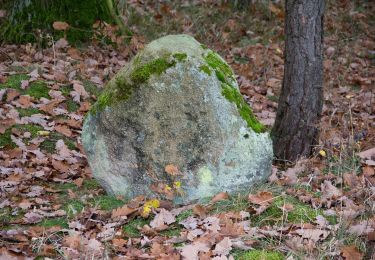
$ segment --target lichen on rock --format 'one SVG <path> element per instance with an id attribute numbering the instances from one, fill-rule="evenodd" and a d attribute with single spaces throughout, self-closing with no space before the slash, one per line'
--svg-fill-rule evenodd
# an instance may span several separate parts
<path id="1" fill-rule="evenodd" d="M 131 198 L 138 195 L 160 196 L 160 182 L 170 189 L 178 182 L 180 191 L 175 198 L 175 203 L 188 202 L 223 191 L 234 192 L 242 190 L 266 178 L 270 172 L 272 157 L 272 149 L 271 140 L 268 133 L 263 133 L 264 129 L 256 119 L 248 105 L 240 93 L 232 69 L 218 54 L 202 46 L 192 37 L 185 35 L 170 35 L 151 42 L 126 66 L 111 80 L 86 118 L 84 124 L 82 138 L 84 147 L 94 176 L 108 192 Z M 181 174 L 172 177 L 165 172 L 165 166 L 173 164 Z"/>

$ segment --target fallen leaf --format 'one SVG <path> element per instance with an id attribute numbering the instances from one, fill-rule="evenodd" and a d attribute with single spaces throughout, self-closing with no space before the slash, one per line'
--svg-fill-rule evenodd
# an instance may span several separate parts
<path id="1" fill-rule="evenodd" d="M 349 245 L 341 248 L 341 252 L 343 256 L 346 260 L 358 260 L 363 259 L 363 254 L 359 252 L 355 245 Z"/>
<path id="2" fill-rule="evenodd" d="M 71 137 L 72 136 L 72 132 L 68 126 L 64 125 L 56 125 L 55 128 L 56 131 L 68 137 Z"/>
<path id="3" fill-rule="evenodd" d="M 321 184 L 322 199 L 329 199 L 327 200 L 337 199 L 338 197 L 342 196 L 342 192 L 331 183 L 331 181 L 325 180 L 324 183 Z"/>
<path id="4" fill-rule="evenodd" d="M 198 216 L 203 219 L 204 218 L 206 217 L 207 213 L 207 209 L 203 206 L 199 204 L 196 204 L 192 209 L 194 214 Z"/>
<path id="5" fill-rule="evenodd" d="M 166 165 L 165 170 L 166 173 L 172 176 L 175 176 L 179 174 L 178 168 L 175 166 L 171 164 L 167 164 L 169 165 Z"/>
<path id="6" fill-rule="evenodd" d="M 272 193 L 267 191 L 260 191 L 255 195 L 249 194 L 248 199 L 251 203 L 255 204 L 260 205 L 270 204 L 272 202 L 273 198 Z"/>
<path id="7" fill-rule="evenodd" d="M 73 182 L 78 186 L 76 187 L 81 187 L 83 183 L 84 179 L 82 178 L 77 178 L 79 179 L 75 179 Z"/>
<path id="8" fill-rule="evenodd" d="M 226 192 L 221 192 L 217 194 L 211 199 L 211 203 L 216 203 L 216 202 L 229 199 L 229 194 Z"/>
<path id="9" fill-rule="evenodd" d="M 210 249 L 210 247 L 204 243 L 200 242 L 195 242 L 195 243 L 187 245 L 184 246 L 181 251 L 181 255 L 187 260 L 199 260 L 198 254 L 201 252 L 208 252 Z"/>
<path id="10" fill-rule="evenodd" d="M 58 31 L 62 30 L 64 31 L 66 30 L 70 28 L 68 27 L 70 27 L 68 23 L 59 21 L 55 21 L 52 26 L 54 26 L 52 27 L 56 30 L 60 30 Z"/>
<path id="11" fill-rule="evenodd" d="M 214 254 L 221 256 L 227 256 L 232 249 L 232 243 L 230 238 L 226 237 L 220 241 L 220 242 L 216 244 L 215 249 L 213 251 Z"/>
<path id="12" fill-rule="evenodd" d="M 57 42 L 56 40 L 55 47 L 57 49 L 61 49 L 66 48 L 69 44 L 67 40 L 63 38 L 60 38 Z M 54 80 L 59 81 L 57 82 L 64 81 L 66 80 L 61 80 L 61 77 L 55 73 L 54 76 Z"/>
<path id="13" fill-rule="evenodd" d="M 286 203 L 281 207 L 279 207 L 282 211 L 287 212 L 289 212 L 293 210 L 294 208 L 293 204 Z"/>
<path id="14" fill-rule="evenodd" d="M 329 236 L 330 232 L 325 230 L 319 229 L 297 229 L 295 232 L 300 235 L 302 236 L 302 238 L 310 239 L 315 242 L 318 242 L 319 240 L 323 240 Z"/>
<path id="15" fill-rule="evenodd" d="M 115 218 L 125 216 L 127 216 L 137 211 L 139 209 L 137 208 L 131 208 L 126 205 L 123 206 L 119 208 L 113 209 L 112 212 L 111 218 Z"/>
<path id="16" fill-rule="evenodd" d="M 366 160 L 366 159 L 368 160 L 375 159 L 375 147 L 370 149 L 369 149 L 365 151 L 363 151 L 357 154 L 361 159 Z"/>
<path id="17" fill-rule="evenodd" d="M 159 213 L 155 215 L 154 219 L 150 222 L 150 226 L 157 229 L 162 227 L 166 224 L 167 225 L 169 225 L 175 222 L 176 220 L 174 215 L 170 212 L 162 208 L 161 208 Z"/>
<path id="18" fill-rule="evenodd" d="M 29 212 L 25 214 L 23 219 L 25 223 L 32 224 L 34 224 L 42 221 L 43 217 L 43 216 L 35 212 Z"/>

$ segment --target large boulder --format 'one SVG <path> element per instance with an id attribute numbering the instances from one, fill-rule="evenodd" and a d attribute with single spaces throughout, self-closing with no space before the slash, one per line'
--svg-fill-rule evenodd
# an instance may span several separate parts
<path id="1" fill-rule="evenodd" d="M 129 199 L 139 195 L 152 196 L 170 196 L 175 193 L 175 203 L 184 203 L 210 196 L 222 191 L 233 192 L 244 190 L 266 179 L 270 173 L 273 154 L 271 140 L 264 128 L 257 120 L 239 92 L 235 77 L 231 69 L 219 55 L 187 35 L 170 35 L 151 42 L 139 53 L 108 83 L 104 92 L 97 100 L 85 119 L 82 135 L 83 145 L 94 176 L 109 193 L 124 196 Z"/>

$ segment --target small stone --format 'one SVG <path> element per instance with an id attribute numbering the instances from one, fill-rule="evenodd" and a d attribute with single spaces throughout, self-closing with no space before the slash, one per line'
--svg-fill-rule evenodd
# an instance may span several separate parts
<path id="1" fill-rule="evenodd" d="M 335 52 L 335 48 L 331 46 L 327 48 L 326 53 L 328 57 L 329 55 L 329 57 L 333 55 Z"/>

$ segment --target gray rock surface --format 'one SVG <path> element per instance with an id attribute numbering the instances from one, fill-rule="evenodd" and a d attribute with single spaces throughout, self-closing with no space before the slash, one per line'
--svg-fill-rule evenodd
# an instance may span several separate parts
<path id="1" fill-rule="evenodd" d="M 234 192 L 246 190 L 251 186 L 265 180 L 271 172 L 272 146 L 269 135 L 255 118 L 240 94 L 232 71 L 221 57 L 188 35 L 170 35 L 151 42 L 107 84 L 106 88 L 85 119 L 82 135 L 83 144 L 94 176 L 109 193 L 122 195 L 129 199 L 139 195 L 154 197 L 174 193 L 176 203 L 184 203 L 210 196 L 222 191 Z M 167 165 L 177 166 L 178 172 L 168 170 L 169 174 L 164 170 Z"/>

